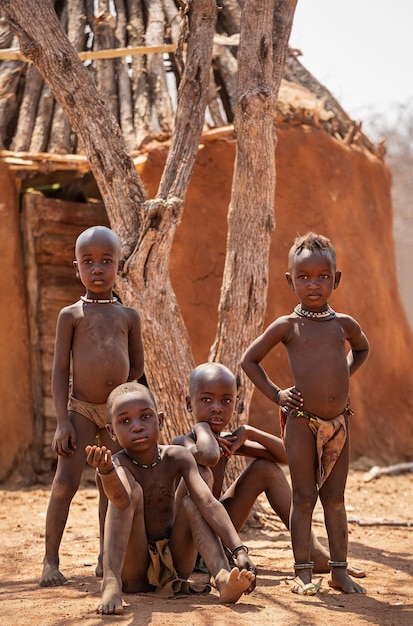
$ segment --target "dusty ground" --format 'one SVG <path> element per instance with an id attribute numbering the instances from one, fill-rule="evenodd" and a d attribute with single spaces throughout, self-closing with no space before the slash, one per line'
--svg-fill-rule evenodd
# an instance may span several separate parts
<path id="1" fill-rule="evenodd" d="M 99 596 L 99 582 L 94 576 L 95 561 L 98 548 L 96 492 L 87 475 L 73 503 L 61 551 L 61 568 L 70 583 L 62 588 L 42 589 L 38 585 L 43 550 L 45 514 L 49 491 L 49 487 L 21 487 L 2 485 L 0 491 L 0 615 L 2 626 L 62 626 L 68 624 L 92 626 L 108 623 L 121 625 L 216 626 L 232 624 L 249 626 L 315 626 L 352 626 L 376 625 L 385 626 L 409 626 L 413 624 L 413 527 L 405 525 L 413 521 L 412 475 L 383 476 L 370 482 L 363 481 L 364 471 L 351 470 L 347 491 L 347 504 L 349 520 L 349 559 L 365 568 L 369 574 L 364 583 L 368 594 L 364 596 L 347 596 L 331 590 L 324 595 L 304 598 L 290 593 L 293 560 L 287 532 L 275 517 L 266 517 L 265 529 L 248 528 L 242 535 L 259 569 L 258 586 L 252 595 L 243 597 L 237 605 L 219 605 L 214 590 L 209 595 L 166 600 L 146 596 L 124 596 L 125 610 L 123 616 L 99 616 L 94 612 Z M 316 509 L 313 526 L 321 538 L 326 537 L 320 511 Z M 326 577 L 322 589 L 327 590 Z M 385 526 L 384 521 L 394 523 Z"/>

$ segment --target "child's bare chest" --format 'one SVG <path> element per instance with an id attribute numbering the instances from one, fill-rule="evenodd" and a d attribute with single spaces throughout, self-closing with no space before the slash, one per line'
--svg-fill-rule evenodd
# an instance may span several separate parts
<path id="1" fill-rule="evenodd" d="M 291 366 L 295 373 L 303 372 L 307 374 L 310 372 L 326 375 L 337 367 L 346 363 L 346 338 L 342 326 L 334 320 L 326 321 L 316 321 L 304 319 L 298 321 L 294 326 L 294 332 L 290 340 L 286 346 Z"/>
<path id="2" fill-rule="evenodd" d="M 139 483 L 142 489 L 144 498 L 145 508 L 160 508 L 172 506 L 175 498 L 176 484 L 177 480 L 174 472 L 168 469 L 163 460 L 157 467 L 141 467 L 135 464 L 132 469 L 135 480 Z"/>
<path id="3" fill-rule="evenodd" d="M 139 480 L 143 490 L 145 524 L 148 538 L 156 539 L 169 537 L 174 522 L 175 514 L 175 481 L 163 478 L 160 480 L 149 475 Z"/>
<path id="4" fill-rule="evenodd" d="M 299 344 L 309 344 L 315 347 L 317 345 L 326 341 L 331 341 L 340 343 L 345 341 L 345 334 L 342 326 L 336 319 L 328 320 L 313 320 L 301 318 L 294 323 L 293 329 L 293 333 L 291 337 L 291 342 Z"/>
<path id="5" fill-rule="evenodd" d="M 97 312 L 93 315 L 86 315 L 78 321 L 75 327 L 74 338 L 74 342 L 81 342 L 83 346 L 89 344 L 93 346 L 103 346 L 115 343 L 128 341 L 129 328 L 127 320 L 125 316 L 116 314 L 101 313 Z"/>

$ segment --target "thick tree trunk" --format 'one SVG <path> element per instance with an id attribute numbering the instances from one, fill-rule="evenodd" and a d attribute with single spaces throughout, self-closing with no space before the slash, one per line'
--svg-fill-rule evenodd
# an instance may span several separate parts
<path id="1" fill-rule="evenodd" d="M 266 0 L 260 3 L 246 3 L 242 12 L 240 42 L 238 57 L 238 87 L 235 126 L 237 137 L 237 146 L 233 186 L 228 217 L 227 253 L 219 309 L 219 322 L 216 340 L 211 350 L 211 358 L 226 364 L 235 371 L 239 373 L 239 358 L 243 350 L 261 330 L 265 312 L 268 277 L 268 254 L 274 227 L 275 157 L 276 136 L 275 129 L 275 109 L 295 6 L 295 2 L 288 0 Z M 248 405 L 248 395 L 244 394 L 242 400 Z"/>
<path id="2" fill-rule="evenodd" d="M 275 126 L 276 101 L 281 79 L 295 7 L 295 0 L 263 0 L 259 3 L 245 2 L 241 18 L 240 43 L 238 54 L 238 85 L 235 124 L 237 143 L 233 183 L 228 218 L 227 251 L 220 297 L 217 336 L 210 353 L 210 360 L 222 362 L 236 373 L 240 382 L 239 393 L 240 412 L 247 418 L 253 387 L 240 369 L 239 360 L 242 353 L 252 340 L 261 332 L 265 314 L 268 279 L 268 259 L 271 240 L 274 228 L 275 158 L 276 137 Z M 235 475 L 240 471 L 237 465 L 231 469 Z"/>
<path id="3" fill-rule="evenodd" d="M 128 303 L 138 299 L 147 321 L 143 326 L 145 349 L 145 368 L 150 386 L 157 397 L 162 399 L 162 406 L 166 413 L 165 436 L 166 442 L 176 434 L 192 427 L 184 406 L 188 376 L 194 364 L 190 342 L 169 278 L 169 256 L 174 236 L 182 215 L 186 192 L 195 162 L 208 99 L 209 77 L 217 10 L 214 0 L 198 0 L 193 6 L 189 18 L 189 35 L 185 70 L 180 84 L 174 136 L 156 198 L 146 204 L 146 219 L 136 251 L 128 261 L 128 280 L 125 290 Z"/>

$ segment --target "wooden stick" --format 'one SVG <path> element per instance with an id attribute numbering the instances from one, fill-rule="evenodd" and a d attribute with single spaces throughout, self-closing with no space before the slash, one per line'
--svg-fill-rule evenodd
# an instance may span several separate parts
<path id="1" fill-rule="evenodd" d="M 165 45 L 153 46 L 144 46 L 123 48 L 88 51 L 79 52 L 78 55 L 81 60 L 108 59 L 112 59 L 120 57 L 168 52 L 174 52 L 177 48 L 176 44 L 163 44 Z M 31 62 L 17 49 L 0 50 L 0 60 L 17 60 Z"/>
<path id="2" fill-rule="evenodd" d="M 114 48 L 102 50 L 88 51 L 79 52 L 78 55 L 81 60 L 110 59 L 127 56 L 153 54 L 168 52 L 173 52 L 177 49 L 177 44 L 164 44 L 152 46 L 140 46 L 121 48 Z M 31 62 L 16 48 L 0 49 L 0 60 L 17 60 Z M 220 45 L 233 46 L 237 46 L 240 38 L 234 37 L 225 37 L 221 35 L 215 35 L 214 42 Z"/>

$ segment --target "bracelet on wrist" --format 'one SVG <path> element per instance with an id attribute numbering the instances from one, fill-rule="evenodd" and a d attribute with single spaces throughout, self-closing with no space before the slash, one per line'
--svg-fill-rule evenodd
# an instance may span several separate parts
<path id="1" fill-rule="evenodd" d="M 97 467 L 97 473 L 101 476 L 106 476 L 114 472 L 116 468 L 115 469 L 115 465 L 112 465 L 112 468 L 107 472 L 101 472 Z"/>
<path id="2" fill-rule="evenodd" d="M 281 391 L 281 389 L 279 389 L 277 393 L 275 402 L 278 406 L 279 404 L 279 399 Z"/>
<path id="3" fill-rule="evenodd" d="M 236 559 L 237 557 L 238 552 L 242 550 L 247 554 L 249 553 L 249 550 L 247 546 L 243 545 L 239 545 L 232 550 L 232 554 L 231 552 L 233 558 Z"/>

